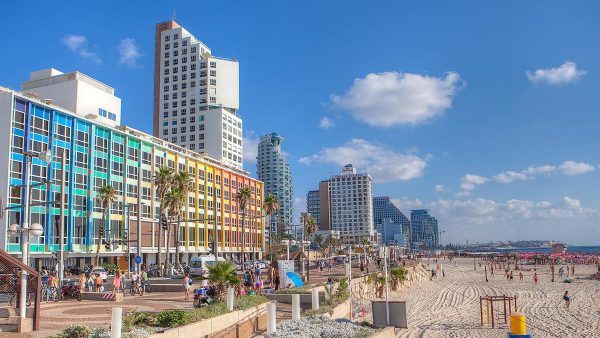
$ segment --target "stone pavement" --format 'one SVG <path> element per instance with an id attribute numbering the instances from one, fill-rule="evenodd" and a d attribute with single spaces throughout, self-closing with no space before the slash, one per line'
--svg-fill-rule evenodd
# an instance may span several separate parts
<path id="1" fill-rule="evenodd" d="M 47 337 L 55 334 L 67 326 L 75 324 L 80 324 L 92 327 L 106 327 L 110 326 L 111 318 L 111 312 L 113 307 L 122 307 L 124 311 L 148 311 L 157 312 L 172 309 L 192 308 L 192 301 L 183 302 L 183 293 L 150 293 L 143 296 L 138 295 L 134 296 L 126 295 L 123 302 L 119 303 L 98 301 L 83 301 L 79 302 L 75 300 L 43 303 L 41 313 L 41 331 L 23 334 L 9 333 L 2 333 L 0 336 L 9 338 L 13 337 L 23 338 L 27 337 L 36 338 Z"/>

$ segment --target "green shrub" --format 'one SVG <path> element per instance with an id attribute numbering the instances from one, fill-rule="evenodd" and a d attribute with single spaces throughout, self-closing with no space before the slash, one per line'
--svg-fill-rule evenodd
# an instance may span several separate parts
<path id="1" fill-rule="evenodd" d="M 320 305 L 319 309 L 317 310 L 307 310 L 302 313 L 303 316 L 309 316 L 307 317 L 321 315 L 326 313 L 333 314 L 333 312 L 334 306 L 328 305 Z"/>
<path id="2" fill-rule="evenodd" d="M 191 316 L 188 311 L 180 310 L 173 310 L 167 311 L 161 313 L 157 316 L 157 320 L 160 325 L 164 327 L 175 327 L 186 324 Z"/>
<path id="3" fill-rule="evenodd" d="M 113 274 L 120 268 L 116 265 L 114 264 L 110 264 L 106 263 L 101 266 L 106 270 L 108 274 Z"/>
<path id="4" fill-rule="evenodd" d="M 150 326 L 155 325 L 158 323 L 156 316 L 150 313 L 145 312 L 131 311 L 133 312 L 126 313 L 123 317 L 123 332 L 127 332 L 131 331 L 134 327 L 144 325 Z"/>
<path id="5" fill-rule="evenodd" d="M 57 336 L 59 338 L 90 338 L 92 333 L 91 329 L 86 326 L 78 325 L 74 325 L 66 328 L 61 331 Z"/>
<path id="6" fill-rule="evenodd" d="M 236 299 L 234 305 L 234 310 L 245 310 L 264 303 L 270 301 L 268 297 L 260 295 L 246 295 L 244 296 Z"/>

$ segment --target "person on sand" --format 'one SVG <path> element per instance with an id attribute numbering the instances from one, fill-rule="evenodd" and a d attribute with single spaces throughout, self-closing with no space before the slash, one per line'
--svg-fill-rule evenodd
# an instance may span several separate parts
<path id="1" fill-rule="evenodd" d="M 568 291 L 567 290 L 563 296 L 563 300 L 564 299 L 567 310 L 570 306 L 571 300 L 571 298 Z"/>
<path id="2" fill-rule="evenodd" d="M 523 274 L 520 270 L 519 274 L 519 278 L 521 282 L 523 279 Z"/>
<path id="3" fill-rule="evenodd" d="M 514 280 L 513 279 L 513 271 L 510 271 L 510 275 L 509 278 L 510 276 L 510 281 Z"/>
<path id="4" fill-rule="evenodd" d="M 534 272 L 533 278 L 534 284 L 538 284 L 538 277 L 537 272 Z"/>

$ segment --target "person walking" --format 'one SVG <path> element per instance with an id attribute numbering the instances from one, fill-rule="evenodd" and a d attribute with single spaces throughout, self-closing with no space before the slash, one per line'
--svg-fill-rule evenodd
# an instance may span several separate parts
<path id="1" fill-rule="evenodd" d="M 519 278 L 521 282 L 523 279 L 523 274 L 520 270 L 519 274 Z"/>
<path id="2" fill-rule="evenodd" d="M 117 272 L 112 283 L 113 288 L 112 293 L 116 293 L 120 291 L 121 277 L 120 273 L 118 270 Z"/>
<path id="3" fill-rule="evenodd" d="M 86 278 L 84 274 L 82 272 L 79 276 L 78 281 L 80 292 L 84 292 L 86 285 Z"/>
<path id="4" fill-rule="evenodd" d="M 571 300 L 571 298 L 568 291 L 565 291 L 565 294 L 563 295 L 563 299 L 565 302 L 565 303 L 567 310 L 570 306 Z"/>
<path id="5" fill-rule="evenodd" d="M 255 289 L 257 293 L 262 293 L 262 279 L 260 274 L 256 275 L 255 285 Z"/>
<path id="6" fill-rule="evenodd" d="M 538 284 L 538 277 L 537 272 L 535 272 L 533 278 L 534 284 Z"/>
<path id="7" fill-rule="evenodd" d="M 189 301 L 189 291 L 191 287 L 192 282 L 188 274 L 186 272 L 184 279 L 183 278 L 184 296 L 184 301 Z"/>
<path id="8" fill-rule="evenodd" d="M 122 293 L 125 293 L 126 284 L 126 280 L 125 271 L 121 271 L 120 276 L 120 289 Z"/>
<path id="9" fill-rule="evenodd" d="M 95 284 L 96 292 L 100 293 L 101 292 L 103 291 L 103 280 L 100 274 L 97 274 L 95 280 Z"/>
<path id="10" fill-rule="evenodd" d="M 277 290 L 279 289 L 280 281 L 279 269 L 277 268 L 276 267 L 274 271 L 275 285 L 275 290 Z"/>

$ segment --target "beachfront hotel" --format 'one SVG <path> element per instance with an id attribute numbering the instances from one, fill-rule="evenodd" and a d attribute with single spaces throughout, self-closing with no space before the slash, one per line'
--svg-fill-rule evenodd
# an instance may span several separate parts
<path id="1" fill-rule="evenodd" d="M 63 73 L 52 68 L 32 73 L 20 92 L 0 87 L 0 117 L 4 121 L 0 126 L 0 204 L 10 207 L 0 215 L 0 247 L 12 254 L 21 255 L 19 239 L 8 235 L 9 224 L 22 224 L 24 217 L 24 190 L 20 186 L 29 183 L 48 182 L 31 188 L 30 224 L 38 223 L 43 226 L 43 236 L 31 239 L 32 266 L 53 266 L 56 261 L 53 255 L 59 248 L 59 230 L 62 222 L 64 231 L 63 243 L 67 256 L 66 265 L 90 264 L 99 245 L 102 261 L 111 262 L 128 252 L 141 255 L 144 263 L 155 263 L 159 240 L 165 253 L 166 237 L 158 238 L 159 207 L 153 175 L 159 167 L 166 166 L 176 171 L 190 171 L 193 183 L 184 214 L 185 222 L 180 223 L 178 243 L 185 262 L 189 257 L 209 253 L 216 241 L 219 254 L 230 259 L 238 257 L 244 245 L 246 254 L 257 255 L 264 246 L 263 223 L 261 204 L 264 196 L 263 184 L 235 165 L 215 159 L 198 149 L 194 151 L 120 124 L 121 112 L 120 99 L 114 95 L 114 89 L 84 74 L 77 72 Z M 242 187 L 250 188 L 253 193 L 246 212 L 245 237 L 241 233 L 242 211 L 237 206 L 235 194 Z M 106 184 L 116 188 L 117 198 L 106 211 L 101 207 L 97 190 Z M 65 201 L 63 223 L 60 216 L 62 154 L 66 159 Z M 39 153 L 51 150 L 52 158 L 48 163 L 32 157 L 31 173 L 27 169 L 25 152 Z M 100 239 L 98 229 L 104 212 L 107 218 L 105 235 Z M 200 122 L 208 112 L 198 110 L 194 115 Z M 170 238 L 171 252 L 175 252 L 174 238 Z M 134 242 L 121 242 L 126 237 Z"/>
<path id="2" fill-rule="evenodd" d="M 391 201 L 389 196 L 379 196 L 377 197 L 373 197 L 373 215 L 374 225 L 384 244 L 393 244 L 408 248 L 410 247 L 410 221 Z"/>
<path id="3" fill-rule="evenodd" d="M 438 224 L 438 221 L 435 217 L 431 216 L 428 209 L 416 209 L 411 211 L 411 238 L 412 246 L 416 248 L 435 248 L 439 246 L 440 242 L 440 236 Z"/>
<path id="4" fill-rule="evenodd" d="M 243 169 L 243 153 L 242 120 L 237 114 L 239 107 L 239 64 L 237 60 L 223 58 L 212 55 L 211 49 L 176 22 L 171 20 L 157 24 L 155 32 L 154 97 L 154 109 L 153 130 L 154 136 L 194 151 L 203 152 L 225 164 L 239 169 Z"/>

